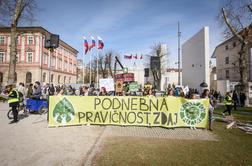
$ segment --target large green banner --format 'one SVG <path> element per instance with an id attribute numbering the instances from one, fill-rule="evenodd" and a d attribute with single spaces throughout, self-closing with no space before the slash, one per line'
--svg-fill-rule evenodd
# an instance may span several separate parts
<path id="1" fill-rule="evenodd" d="M 196 99 L 190 100 L 178 97 L 143 97 L 127 96 L 123 97 L 119 96 L 112 97 L 108 96 L 51 96 L 49 103 L 49 126 L 66 126 L 71 125 L 94 124 L 126 125 L 147 126 L 158 126 L 170 128 L 179 127 L 192 127 L 207 128 L 208 119 L 209 99 Z"/>

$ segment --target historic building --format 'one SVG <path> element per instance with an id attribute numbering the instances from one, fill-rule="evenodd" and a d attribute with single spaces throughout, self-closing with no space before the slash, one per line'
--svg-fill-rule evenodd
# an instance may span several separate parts
<path id="1" fill-rule="evenodd" d="M 228 91 L 230 91 L 234 90 L 235 85 L 239 84 L 240 79 L 239 68 L 239 52 L 241 47 L 240 43 L 236 37 L 232 37 L 225 41 L 220 44 L 216 47 L 212 56 L 212 58 L 216 58 L 216 62 L 217 84 L 217 90 L 224 94 Z M 248 70 L 247 71 L 248 81 L 249 85 L 249 89 L 248 90 L 249 94 L 247 94 L 250 100 L 250 103 L 252 103 L 252 45 L 249 45 L 248 49 L 246 50 L 245 50 L 247 57 L 246 55 L 247 61 L 246 66 Z M 252 36 L 252 29 L 250 26 L 249 36 Z M 252 42 L 252 37 L 248 39 Z"/>
<path id="2" fill-rule="evenodd" d="M 50 54 L 48 50 L 44 46 L 45 41 L 45 37 L 50 35 L 51 33 L 42 27 L 20 27 L 16 30 L 18 31 L 17 43 L 16 72 L 16 76 L 15 80 L 17 83 L 21 82 L 28 83 L 32 83 L 36 81 L 45 82 L 49 82 L 49 78 L 52 81 L 50 82 L 56 84 L 71 83 L 76 83 L 77 71 L 77 57 L 78 51 L 63 41 L 59 39 L 59 46 L 54 52 Z M 0 30 L 0 83 L 5 83 L 7 82 L 10 54 L 10 27 L 1 27 Z M 51 60 L 51 71 L 49 68 L 50 62 Z"/>

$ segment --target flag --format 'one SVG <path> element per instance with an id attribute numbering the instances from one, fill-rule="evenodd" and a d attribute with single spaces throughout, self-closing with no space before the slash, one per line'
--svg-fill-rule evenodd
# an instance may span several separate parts
<path id="1" fill-rule="evenodd" d="M 143 55 L 141 55 L 140 59 L 143 59 Z"/>
<path id="2" fill-rule="evenodd" d="M 91 37 L 92 43 L 90 47 L 89 45 L 89 52 L 94 46 L 95 48 L 96 43 L 95 45 L 95 39 L 92 35 Z"/>
<path id="3" fill-rule="evenodd" d="M 124 59 L 132 59 L 132 55 L 124 55 Z"/>
<path id="4" fill-rule="evenodd" d="M 137 54 L 133 57 L 136 59 L 138 59 Z"/>
<path id="5" fill-rule="evenodd" d="M 104 45 L 102 38 L 101 39 L 98 35 L 97 40 L 98 38 L 98 49 L 103 49 Z"/>
<path id="6" fill-rule="evenodd" d="M 87 38 L 86 37 L 82 38 L 84 39 L 84 44 L 85 50 L 85 54 L 87 54 L 89 48 Z"/>

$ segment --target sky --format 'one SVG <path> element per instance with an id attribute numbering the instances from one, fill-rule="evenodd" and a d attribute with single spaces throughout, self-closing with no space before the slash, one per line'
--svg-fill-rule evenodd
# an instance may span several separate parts
<path id="1" fill-rule="evenodd" d="M 61 39 L 79 51 L 78 58 L 82 60 L 83 54 L 83 36 L 86 36 L 91 43 L 90 36 L 99 36 L 103 39 L 105 47 L 101 52 L 105 53 L 112 50 L 122 56 L 125 54 L 147 54 L 151 52 L 151 46 L 157 43 L 162 43 L 167 44 L 169 55 L 168 57 L 169 61 L 168 67 L 174 67 L 177 61 L 177 27 L 178 21 L 180 22 L 181 36 L 181 44 L 182 44 L 205 26 L 209 26 L 210 40 L 210 56 L 216 47 L 223 40 L 222 29 L 216 19 L 220 5 L 220 0 L 87 0 L 38 0 L 38 7 L 39 9 L 36 14 L 37 20 L 35 23 L 36 26 L 42 26 L 52 33 L 59 34 Z M 90 57 L 88 54 L 83 56 L 85 63 L 89 62 Z M 90 53 L 92 58 L 96 56 L 96 51 L 94 50 Z M 137 64 L 141 66 L 144 60 L 137 60 Z M 130 65 L 130 60 L 125 60 L 121 62 Z"/>

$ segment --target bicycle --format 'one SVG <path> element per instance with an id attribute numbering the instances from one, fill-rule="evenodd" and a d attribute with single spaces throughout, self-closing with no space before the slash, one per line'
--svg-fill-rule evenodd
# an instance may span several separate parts
<path id="1" fill-rule="evenodd" d="M 24 103 L 25 102 L 21 102 L 21 104 L 20 102 L 17 108 L 18 112 L 22 111 L 23 109 L 23 114 L 24 116 L 28 116 L 28 110 L 27 112 L 26 107 Z M 13 119 L 14 117 L 12 111 L 12 109 L 10 109 L 7 114 L 7 116 L 9 119 Z"/>

